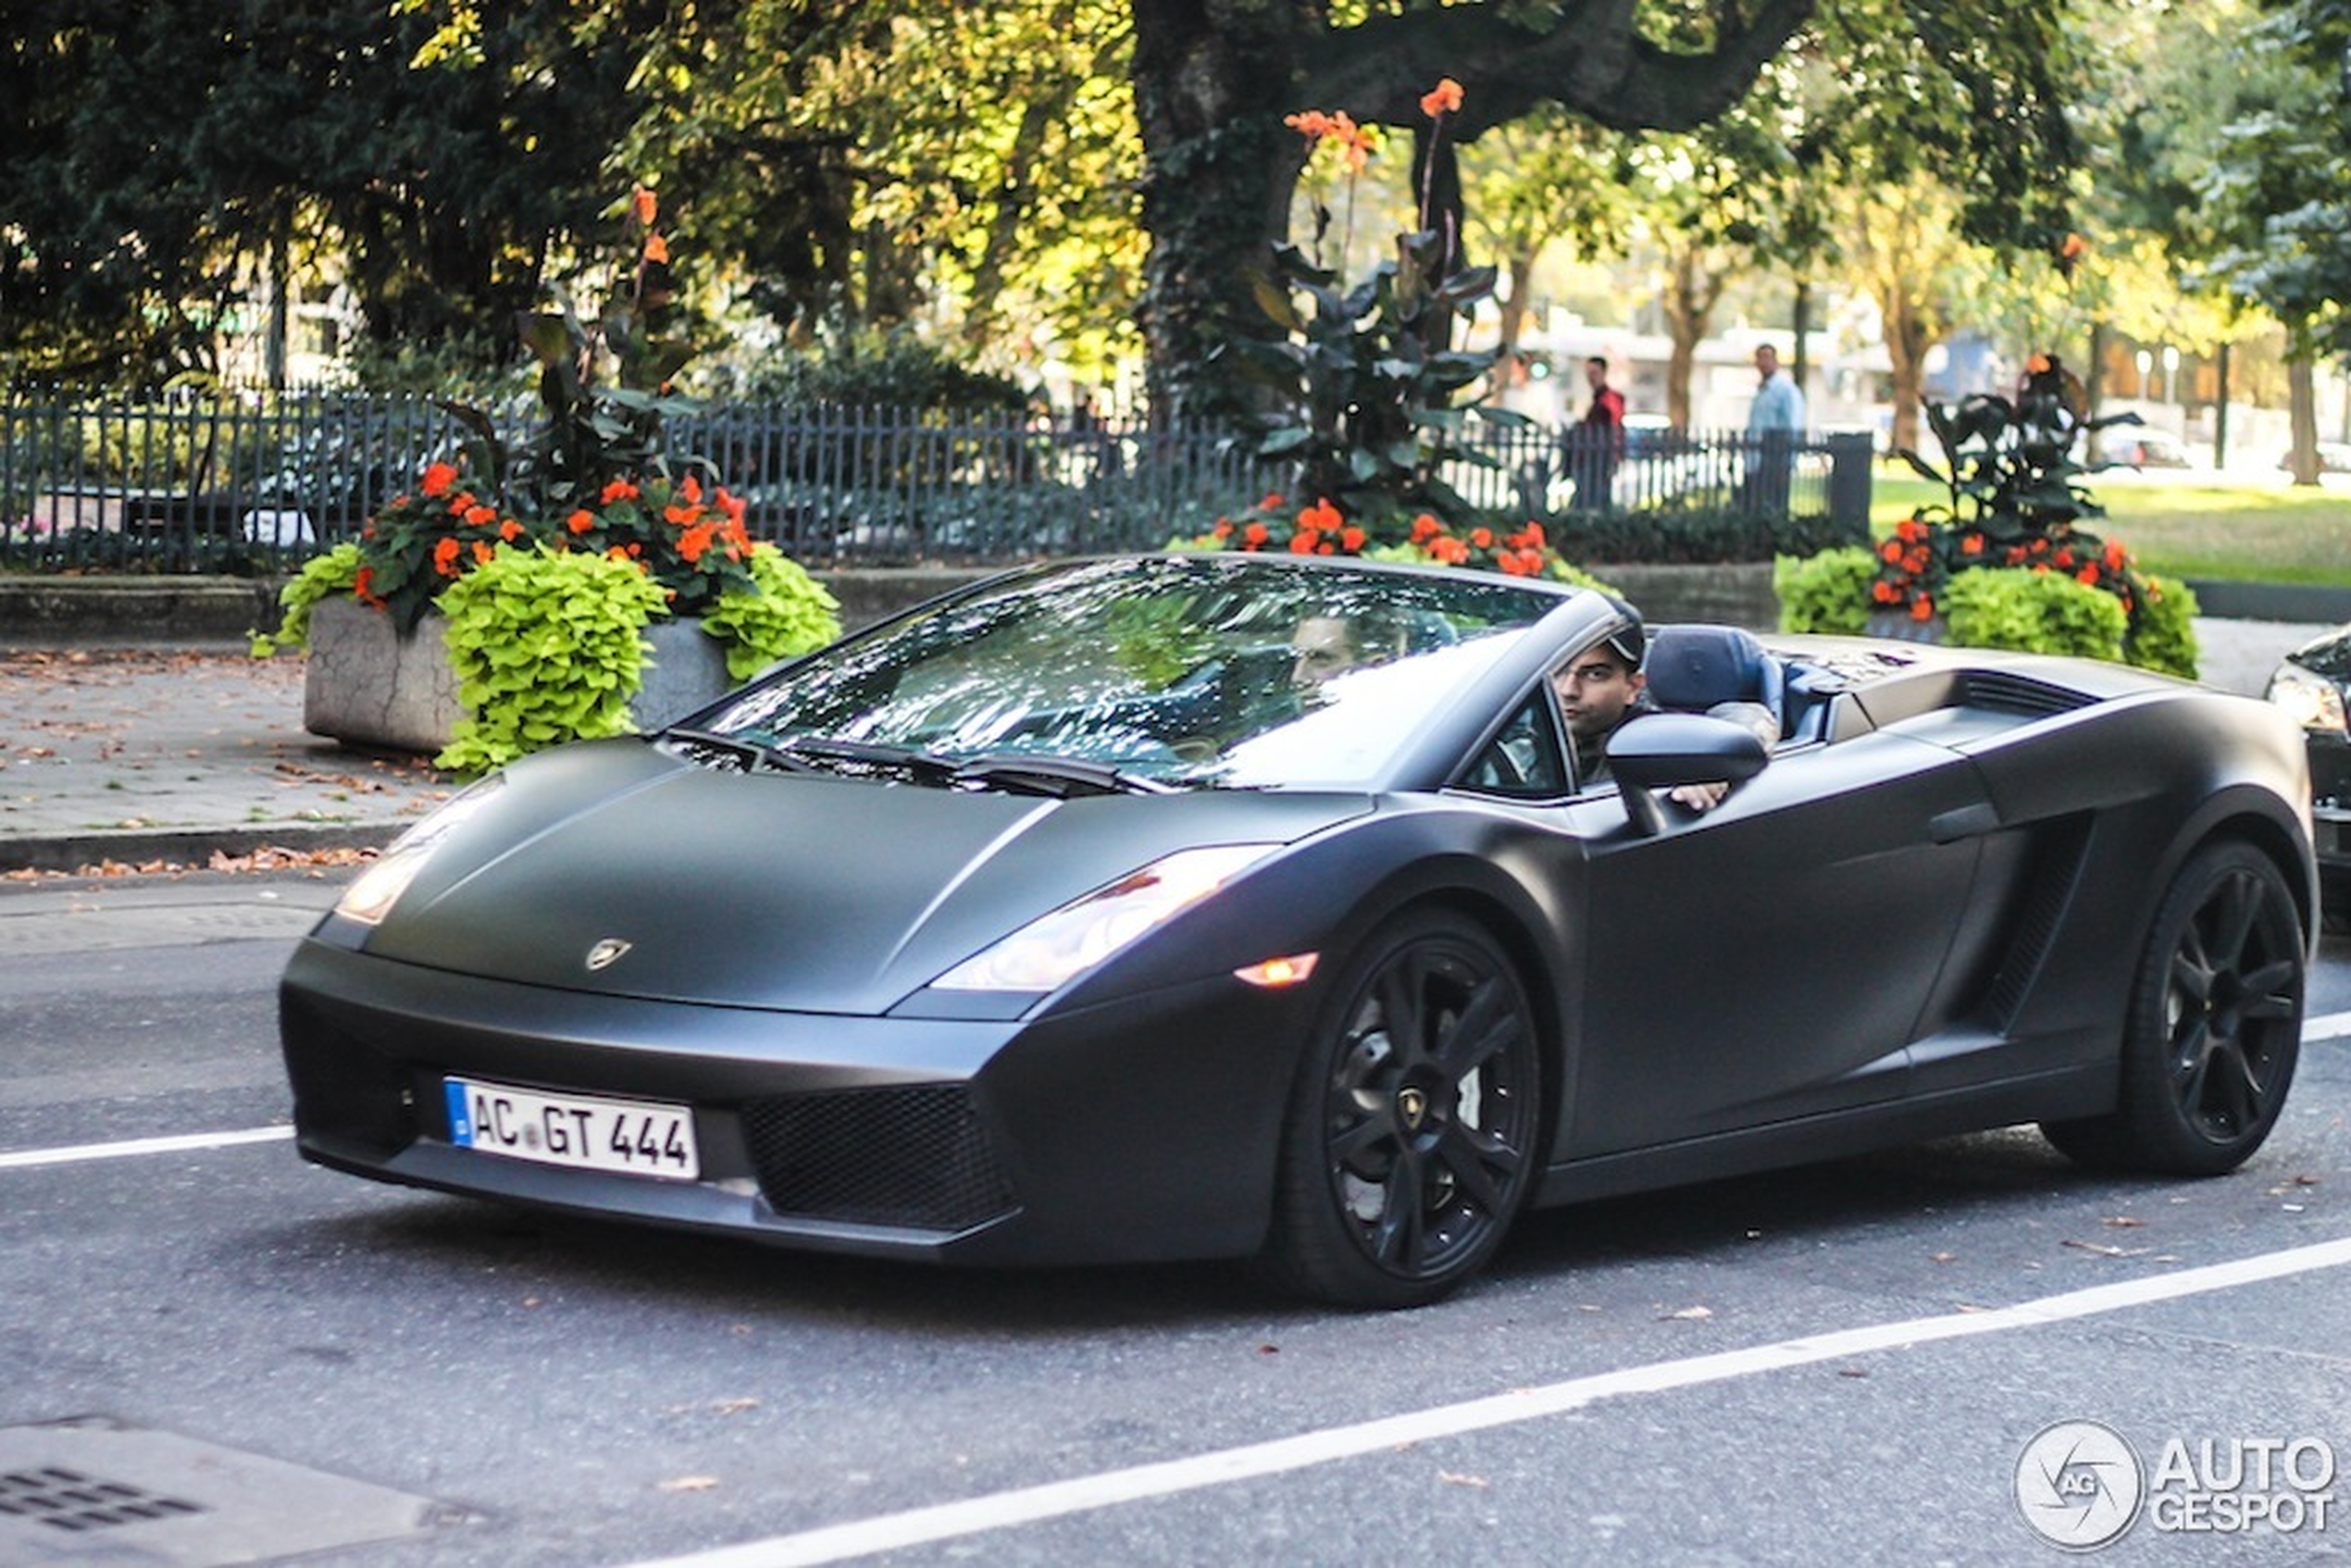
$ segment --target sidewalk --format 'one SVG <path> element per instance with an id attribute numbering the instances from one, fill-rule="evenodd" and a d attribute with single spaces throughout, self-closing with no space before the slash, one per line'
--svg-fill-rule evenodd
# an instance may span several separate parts
<path id="1" fill-rule="evenodd" d="M 182 649 L 0 653 L 0 877 L 47 871 L 267 868 L 280 852 L 320 865 L 346 861 L 383 843 L 454 792 L 457 784 L 420 760 L 352 752 L 302 729 L 304 665 L 298 656 L 259 661 L 235 651 Z M 2208 683 L 2258 696 L 2277 659 L 2329 628 L 2296 622 L 2204 618 L 2196 623 Z"/>
<path id="2" fill-rule="evenodd" d="M 382 757 L 345 750 L 302 729 L 304 665 L 298 656 L 262 661 L 230 650 L 76 650 L 0 654 L 0 873 L 173 867 L 242 869 L 257 852 L 274 849 L 330 863 L 383 843 L 454 792 L 456 785 L 418 759 Z"/>

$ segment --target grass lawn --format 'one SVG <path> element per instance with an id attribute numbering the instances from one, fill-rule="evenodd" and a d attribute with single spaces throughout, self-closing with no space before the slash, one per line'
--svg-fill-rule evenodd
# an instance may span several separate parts
<path id="1" fill-rule="evenodd" d="M 2124 543 L 2143 570 L 2168 577 L 2351 586 L 2351 489 L 2329 487 L 2296 489 L 2283 482 L 2215 475 L 2185 482 L 2172 475 L 2149 476 L 2120 471 L 2093 479 L 2086 488 L 2108 514 L 2088 525 L 2102 537 Z M 1947 502 L 1947 492 L 1898 467 L 1880 467 L 1872 492 L 1872 522 L 1883 530 L 1921 504 Z"/>

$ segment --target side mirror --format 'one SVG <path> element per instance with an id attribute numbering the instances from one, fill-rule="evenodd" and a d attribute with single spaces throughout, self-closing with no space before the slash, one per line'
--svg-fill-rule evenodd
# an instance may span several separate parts
<path id="1" fill-rule="evenodd" d="M 1662 832 L 1666 824 L 1659 794 L 1678 786 L 1718 782 L 1735 784 L 1753 778 L 1764 768 L 1770 756 L 1762 739 L 1748 727 L 1733 721 L 1686 714 L 1652 714 L 1624 724 L 1611 736 L 1606 748 L 1611 776 L 1622 783 L 1621 794 L 1634 828 L 1647 837 Z"/>

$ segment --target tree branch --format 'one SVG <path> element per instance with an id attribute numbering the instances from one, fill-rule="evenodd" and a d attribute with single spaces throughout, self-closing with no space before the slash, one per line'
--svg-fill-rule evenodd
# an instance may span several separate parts
<path id="1" fill-rule="evenodd" d="M 1687 131 L 1711 121 L 1738 101 L 1761 69 L 1811 18 L 1817 0 L 1760 0 L 1744 19 L 1735 0 L 1723 0 L 1714 47 L 1704 53 L 1670 51 L 1639 32 L 1632 0 L 1570 0 L 1549 27 L 1536 31 L 1506 20 L 1494 7 L 1463 6 L 1375 16 L 1356 26 L 1332 29 L 1305 74 L 1301 106 L 1345 109 L 1361 121 L 1405 127 L 1420 122 L 1419 98 L 1443 75 L 1463 82 L 1467 98 L 1453 123 L 1454 134 L 1466 141 L 1546 104 L 1557 104 L 1602 125 L 1623 131 Z"/>

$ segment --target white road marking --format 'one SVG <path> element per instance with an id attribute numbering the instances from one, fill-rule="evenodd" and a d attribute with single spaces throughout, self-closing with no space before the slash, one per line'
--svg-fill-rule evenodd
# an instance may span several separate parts
<path id="1" fill-rule="evenodd" d="M 0 1153 L 0 1169 L 28 1168 L 153 1154 L 217 1149 L 260 1142 L 290 1139 L 294 1134 L 292 1126 L 273 1126 L 232 1131 L 183 1135 Z"/>
<path id="2" fill-rule="evenodd" d="M 2351 1034 L 2351 1012 L 2342 1012 L 2311 1018 L 2306 1017 L 2301 1036 L 2303 1043 L 2330 1039 Z"/>
<path id="3" fill-rule="evenodd" d="M 869 1518 L 727 1548 L 640 1563 L 633 1568 L 803 1568 L 1247 1480 L 1567 1412 L 1610 1398 L 1667 1391 L 1853 1356 L 2058 1323 L 2351 1263 L 2351 1238 L 2059 1295 L 2005 1308 L 1890 1323 L 1602 1374 L 1264 1442 Z"/>

